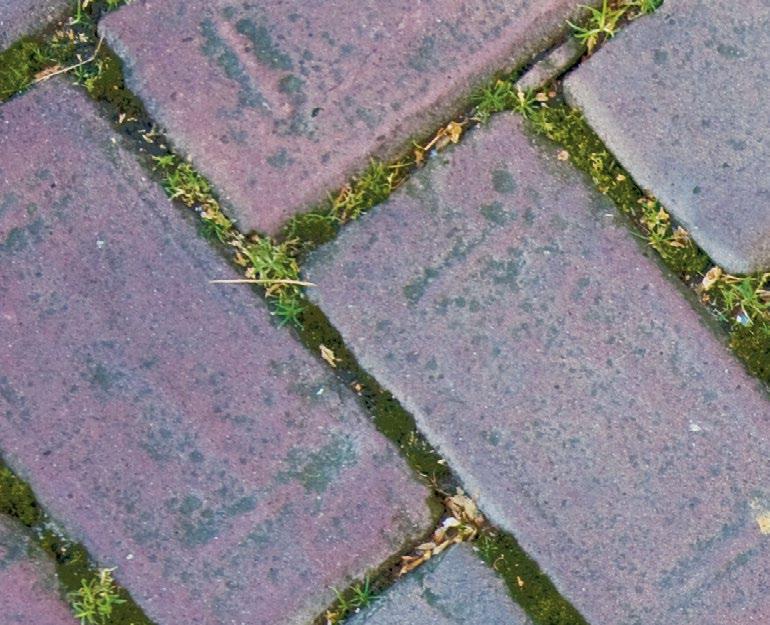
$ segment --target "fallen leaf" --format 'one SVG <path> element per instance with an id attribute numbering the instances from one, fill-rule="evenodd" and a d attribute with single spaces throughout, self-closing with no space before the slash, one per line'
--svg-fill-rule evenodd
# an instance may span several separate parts
<path id="1" fill-rule="evenodd" d="M 45 68 L 34 75 L 34 82 L 38 82 L 43 80 L 57 73 L 62 69 L 61 65 L 56 64 L 52 66 Z"/>
<path id="2" fill-rule="evenodd" d="M 322 344 L 320 346 L 320 351 L 322 359 L 328 363 L 331 367 L 336 368 L 337 359 L 333 351 L 329 348 Z"/>
<path id="3" fill-rule="evenodd" d="M 689 233 L 685 229 L 680 226 L 678 226 L 672 235 L 671 239 L 668 244 L 673 247 L 684 248 L 689 244 L 690 240 Z"/>
<path id="4" fill-rule="evenodd" d="M 463 131 L 462 125 L 457 122 L 453 121 L 448 124 L 444 130 L 446 133 L 450 141 L 455 144 L 459 142 L 461 136 Z"/>
<path id="5" fill-rule="evenodd" d="M 708 291 L 710 289 L 719 281 L 722 276 L 723 270 L 718 266 L 714 266 L 706 273 L 701 283 L 701 287 L 704 291 Z"/>

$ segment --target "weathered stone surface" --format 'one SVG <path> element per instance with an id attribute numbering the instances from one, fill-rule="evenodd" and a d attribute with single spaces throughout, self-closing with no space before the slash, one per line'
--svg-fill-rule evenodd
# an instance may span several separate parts
<path id="1" fill-rule="evenodd" d="M 157 624 L 308 624 L 334 597 L 330 589 L 375 566 L 431 523 L 424 499 L 427 492 L 413 481 L 395 449 L 368 424 L 351 395 L 284 331 L 271 325 L 264 305 L 247 290 L 207 283 L 210 278 L 232 275 L 229 269 L 118 143 L 84 96 L 60 82 L 52 82 L 0 107 L 0 153 L 24 156 L 0 162 L 0 453 L 29 482 L 44 507 L 105 566 L 117 566 L 116 577 Z"/>
<path id="2" fill-rule="evenodd" d="M 516 81 L 516 86 L 524 92 L 541 88 L 557 78 L 576 62 L 585 51 L 585 47 L 572 36 L 542 57 Z"/>
<path id="3" fill-rule="evenodd" d="M 518 65 L 560 33 L 577 0 L 486 0 L 474 3 L 439 0 L 344 1 L 255 3 L 241 0 L 177 0 L 165 2 L 136 2 L 105 18 L 99 29 L 125 62 L 130 87 L 142 97 L 152 116 L 166 128 L 171 139 L 214 183 L 230 203 L 243 228 L 274 232 L 293 213 L 309 208 L 367 165 L 370 156 L 391 157 L 408 145 L 411 139 L 431 132 L 466 100 L 471 89 L 497 70 Z"/>
<path id="4" fill-rule="evenodd" d="M 0 516 L 0 625 L 75 625 L 76 622 L 65 603 L 60 596 L 52 562 L 47 560 L 45 555 L 36 548 L 22 530 L 8 518 Z"/>
<path id="5" fill-rule="evenodd" d="M 468 138 L 361 221 L 348 227 L 312 260 L 306 276 L 319 286 L 310 291 L 365 367 L 412 411 L 423 433 L 441 450 L 490 518 L 513 533 L 590 623 L 612 625 L 741 625 L 770 622 L 770 577 L 762 571 L 770 554 L 770 443 L 768 439 L 770 408 L 765 392 L 746 374 L 679 289 L 645 253 L 645 248 L 616 220 L 614 208 L 556 154 L 556 147 L 527 138 L 514 115 L 504 116 Z"/>
<path id="6" fill-rule="evenodd" d="M 69 5 L 68 0 L 0 0 L 0 51 L 4 50 L 17 39 L 25 35 L 29 35 L 42 28 L 58 16 L 65 12 Z"/>
<path id="7" fill-rule="evenodd" d="M 432 560 L 400 580 L 370 607 L 349 620 L 349 625 L 525 625 L 530 623 L 525 614 L 510 598 L 503 583 L 473 552 L 471 547 L 462 543 Z"/>
<path id="8" fill-rule="evenodd" d="M 770 3 L 757 0 L 736 4 L 701 0 L 666 1 L 658 13 L 633 23 L 574 72 L 564 85 L 572 102 L 584 111 L 587 119 L 640 185 L 652 191 L 691 232 L 694 238 L 715 261 L 734 273 L 770 269 L 770 82 Z"/>

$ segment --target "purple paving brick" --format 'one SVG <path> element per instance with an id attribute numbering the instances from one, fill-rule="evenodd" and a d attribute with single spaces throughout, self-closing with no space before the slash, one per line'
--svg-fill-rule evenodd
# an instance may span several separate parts
<path id="1" fill-rule="evenodd" d="M 0 625 L 76 625 L 76 621 L 60 594 L 53 564 L 32 542 L 19 526 L 9 518 L 0 515 Z"/>
<path id="2" fill-rule="evenodd" d="M 564 84 L 572 103 L 581 108 L 594 128 L 640 185 L 655 193 L 707 253 L 729 271 L 741 273 L 770 269 L 770 93 L 770 3 L 760 0 L 742 2 L 738 11 L 735 4 L 700 0 L 666 1 L 657 14 L 637 20 L 580 67 Z"/>
<path id="3" fill-rule="evenodd" d="M 129 86 L 142 97 L 151 115 L 166 129 L 172 141 L 214 182 L 243 228 L 275 232 L 288 217 L 315 204 L 367 165 L 371 155 L 389 158 L 432 131 L 466 102 L 470 90 L 497 70 L 523 64 L 535 50 L 544 48 L 564 30 L 565 19 L 576 10 L 577 0 L 486 0 L 474 3 L 451 0 L 331 1 L 318 3 L 289 0 L 264 4 L 239 0 L 176 0 L 164 2 L 136 2 L 103 19 L 99 29 L 125 62 Z"/>
<path id="4" fill-rule="evenodd" d="M 332 590 L 380 563 L 432 523 L 425 504 L 426 490 L 415 482 L 397 452 L 366 420 L 353 397 L 284 331 L 272 325 L 263 303 L 246 290 L 208 283 L 209 279 L 234 275 L 180 212 L 144 174 L 82 94 L 56 80 L 0 108 L 0 153 L 24 156 L 0 164 L 0 453 L 30 483 L 42 505 L 104 566 L 118 566 L 115 576 L 156 624 L 263 625 L 310 623 L 334 597 Z"/>
<path id="5" fill-rule="evenodd" d="M 319 287 L 309 292 L 341 332 L 363 366 L 413 412 L 419 427 L 447 458 L 488 516 L 515 535 L 590 623 L 606 625 L 744 625 L 770 622 L 770 579 L 765 570 L 770 551 L 769 403 L 765 392 L 744 371 L 678 286 L 666 276 L 616 215 L 615 208 L 569 165 L 557 159 L 557 147 L 528 137 L 513 114 L 501 116 L 412 179 L 387 201 L 315 255 L 306 274 Z"/>
<path id="6" fill-rule="evenodd" d="M 430 561 L 399 581 L 369 608 L 350 619 L 348 625 L 531 625 L 530 621 L 519 607 L 513 603 L 502 581 L 473 553 L 473 549 L 467 544 L 460 544 Z"/>
<path id="7" fill-rule="evenodd" d="M 0 51 L 5 49 L 22 36 L 32 34 L 45 26 L 66 11 L 70 5 L 69 0 L 0 0 Z"/>

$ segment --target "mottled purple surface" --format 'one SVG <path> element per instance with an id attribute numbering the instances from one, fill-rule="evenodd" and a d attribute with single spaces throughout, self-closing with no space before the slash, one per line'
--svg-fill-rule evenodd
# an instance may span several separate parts
<path id="1" fill-rule="evenodd" d="M 76 621 L 60 595 L 52 561 L 48 560 L 44 553 L 35 547 L 29 538 L 15 521 L 0 515 L 0 625 L 75 625 Z"/>
<path id="2" fill-rule="evenodd" d="M 315 204 L 366 166 L 371 155 L 391 157 L 411 141 L 433 131 L 468 98 L 469 91 L 496 70 L 516 66 L 563 31 L 565 20 L 579 3 L 574 0 L 388 0 L 306 2 L 294 0 L 261 3 L 238 0 L 171 0 L 164 2 L 138 1 L 106 17 L 99 29 L 124 61 L 129 85 L 143 99 L 151 115 L 168 130 L 170 138 L 216 186 L 229 203 L 242 228 L 275 232 L 288 217 Z"/>
<path id="3" fill-rule="evenodd" d="M 70 4 L 69 0 L 0 0 L 0 52 L 8 47 L 17 39 L 25 35 L 29 35 L 42 28 L 58 16 L 65 12 Z"/>
<path id="4" fill-rule="evenodd" d="M 744 272 L 770 269 L 770 61 L 770 1 L 752 0 L 738 4 L 705 0 L 674 0 L 665 2 L 657 14 L 636 21 L 584 63 L 564 84 L 572 102 L 583 110 L 589 122 L 640 185 L 652 191 L 689 230 L 700 246 L 729 271 Z"/>
<path id="5" fill-rule="evenodd" d="M 418 568 L 397 582 L 374 602 L 372 606 L 350 619 L 345 625 L 529 625 L 530 621 L 523 612 L 511 599 L 501 579 L 475 555 L 471 546 L 466 543 L 453 547 Z"/>
<path id="6" fill-rule="evenodd" d="M 306 274 L 319 287 L 309 291 L 344 337 L 362 365 L 412 411 L 421 430 L 444 454 L 488 516 L 513 533 L 569 600 L 595 625 L 758 625 L 770 622 L 770 536 L 762 535 L 760 522 L 770 509 L 770 403 L 679 289 L 645 253 L 645 248 L 617 220 L 615 209 L 566 163 L 557 161 L 555 145 L 533 142 L 512 113 L 477 131 L 355 225 L 348 226 L 337 241 L 318 251 Z"/>
<path id="7" fill-rule="evenodd" d="M 197 624 L 264 625 L 309 623 L 334 598 L 330 586 L 344 587 L 349 578 L 379 564 L 431 522 L 425 504 L 426 490 L 413 481 L 397 452 L 368 424 L 351 395 L 284 331 L 271 324 L 263 303 L 246 288 L 209 284 L 208 279 L 233 276 L 227 266 L 195 232 L 195 228 L 119 146 L 84 95 L 56 80 L 0 107 L 0 153 L 24 156 L 0 163 L 0 446 L 4 459 L 29 482 L 44 507 L 104 566 L 117 566 L 116 577 L 157 625 Z"/>

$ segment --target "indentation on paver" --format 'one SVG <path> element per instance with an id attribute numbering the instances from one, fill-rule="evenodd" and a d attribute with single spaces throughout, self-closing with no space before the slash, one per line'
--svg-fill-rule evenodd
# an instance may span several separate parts
<path id="1" fill-rule="evenodd" d="M 183 12 L 172 2 L 159 5 L 132 4 L 103 19 L 100 30 L 127 65 L 129 86 L 144 100 L 152 117 L 167 130 L 172 143 L 212 181 L 244 231 L 255 229 L 274 235 L 288 218 L 319 203 L 328 192 L 343 185 L 350 176 L 364 168 L 369 157 L 391 159 L 409 146 L 412 138 L 425 136 L 463 106 L 471 91 L 497 72 L 518 68 L 565 33 L 565 19 L 578 11 L 575 0 L 507 0 L 469 12 L 446 0 L 432 0 L 428 4 L 363 2 L 351 7 L 308 6 L 297 2 L 267 6 L 219 1 L 215 2 L 185 2 Z M 143 26 L 151 22 L 161 29 L 153 39 L 146 38 Z"/>

